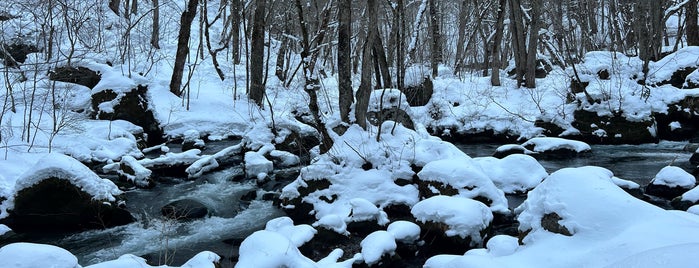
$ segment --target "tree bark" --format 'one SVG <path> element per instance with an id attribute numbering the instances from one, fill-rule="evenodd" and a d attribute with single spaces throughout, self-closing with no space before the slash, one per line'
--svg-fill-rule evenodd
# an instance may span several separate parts
<path id="1" fill-rule="evenodd" d="M 355 113 L 356 123 L 360 126 L 365 129 L 367 128 L 367 119 L 366 119 L 369 101 L 372 88 L 372 71 L 373 63 L 371 54 L 377 34 L 375 25 L 377 24 L 377 8 L 378 10 L 377 0 L 367 0 L 367 8 L 366 6 L 368 21 L 367 25 L 368 31 L 367 36 L 363 47 L 362 54 L 361 75 L 359 88 L 356 93 L 356 99 L 357 103 L 355 107 Z"/>
<path id="2" fill-rule="evenodd" d="M 539 38 L 540 20 L 542 4 L 542 0 L 531 0 L 530 19 L 531 17 L 529 32 L 529 38 L 527 43 L 526 62 L 525 83 L 525 87 L 530 88 L 536 88 L 535 74 L 537 65 L 537 46 Z"/>
<path id="3" fill-rule="evenodd" d="M 182 96 L 181 85 L 185 63 L 189 49 L 189 42 L 191 31 L 191 25 L 196 15 L 196 11 L 198 4 L 198 0 L 189 0 L 186 10 L 182 13 L 180 23 L 180 28 L 178 36 L 178 43 L 174 65 L 170 85 L 170 91 L 177 96 Z"/>
<path id="4" fill-rule="evenodd" d="M 241 60 L 240 52 L 241 48 L 240 41 L 241 19 L 242 21 L 241 8 L 241 0 L 231 0 L 231 15 L 232 17 L 231 34 L 232 58 L 235 65 L 240 64 Z"/>
<path id="5" fill-rule="evenodd" d="M 351 55 L 351 39 L 352 33 L 351 28 L 352 24 L 351 19 L 351 0 L 340 0 L 338 4 L 338 19 L 339 23 L 338 28 L 338 38 L 337 59 L 339 94 L 339 105 L 340 115 L 342 122 L 349 123 L 350 108 L 354 101 L 351 77 L 352 76 Z"/>
<path id="6" fill-rule="evenodd" d="M 121 13 L 119 12 L 120 4 L 121 0 L 110 0 L 108 5 L 109 9 L 113 11 L 116 15 L 119 15 Z"/>
<path id="7" fill-rule="evenodd" d="M 686 9 L 686 20 L 685 24 L 686 30 L 686 38 L 688 46 L 699 46 L 699 27 L 697 24 L 698 17 L 697 14 L 697 8 L 699 0 L 693 0 L 687 4 Z"/>
<path id="8" fill-rule="evenodd" d="M 152 25 L 151 40 L 150 42 L 153 47 L 157 49 L 160 49 L 159 42 L 159 32 L 160 28 L 159 23 L 159 0 L 152 0 L 153 12 L 153 20 Z"/>
<path id="9" fill-rule="evenodd" d="M 454 69 L 454 74 L 459 74 L 462 68 L 463 68 L 464 44 L 466 40 L 466 32 L 468 12 L 467 11 L 468 4 L 469 0 L 462 0 L 460 7 L 459 13 L 458 34 L 455 58 Z"/>
<path id="10" fill-rule="evenodd" d="M 523 17 L 521 9 L 520 0 L 508 0 L 510 8 L 510 25 L 512 36 L 512 43 L 515 62 L 515 68 L 517 84 L 518 87 L 524 84 L 524 78 L 526 59 L 526 50 Z"/>
<path id="11" fill-rule="evenodd" d="M 264 77 L 264 48 L 265 30 L 266 0 L 256 0 L 251 36 L 250 69 L 250 86 L 248 94 L 249 99 L 259 106 L 263 108 L 263 98 L 265 90 Z"/>
<path id="12" fill-rule="evenodd" d="M 500 77 L 500 49 L 504 31 L 504 23 L 505 11 L 507 0 L 499 0 L 496 25 L 494 30 L 496 30 L 493 42 L 492 55 L 492 61 L 491 65 L 492 69 L 491 80 L 491 86 L 501 86 Z"/>
<path id="13" fill-rule="evenodd" d="M 438 67 L 442 60 L 441 37 L 439 26 L 439 20 L 437 7 L 436 0 L 429 0 L 429 9 L 431 25 L 430 25 L 432 41 L 431 44 L 431 61 L 432 77 L 438 77 Z"/>

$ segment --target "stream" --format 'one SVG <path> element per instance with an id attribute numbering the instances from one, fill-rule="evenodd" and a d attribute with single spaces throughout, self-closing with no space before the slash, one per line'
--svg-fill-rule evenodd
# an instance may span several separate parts
<path id="1" fill-rule="evenodd" d="M 110 229 L 89 231 L 66 236 L 39 234 L 22 234 L 18 239 L 31 242 L 53 244 L 67 249 L 79 258 L 79 263 L 85 266 L 114 259 L 128 253 L 144 257 L 153 265 L 165 264 L 180 265 L 200 251 L 209 250 L 222 256 L 222 267 L 232 267 L 241 241 L 252 232 L 262 229 L 268 220 L 285 215 L 282 211 L 269 201 L 254 200 L 248 203 L 239 201 L 241 196 L 251 191 L 261 191 L 254 181 L 237 182 L 231 179 L 242 174 L 242 166 L 238 165 L 207 174 L 196 180 L 190 181 L 177 178 L 162 178 L 153 189 L 136 189 L 125 192 L 128 210 L 138 219 L 135 223 Z M 610 169 L 618 177 L 636 182 L 642 185 L 647 184 L 661 168 L 671 163 L 691 172 L 693 167 L 687 162 L 692 153 L 684 151 L 685 142 L 664 142 L 657 144 L 631 145 L 592 145 L 592 151 L 588 156 L 569 159 L 547 159 L 538 161 L 551 173 L 561 168 L 595 165 Z M 159 212 L 166 203 L 183 198 L 194 199 L 206 205 L 211 212 L 212 217 L 184 222 L 164 219 Z M 472 157 L 490 156 L 501 144 L 481 143 L 477 144 L 455 144 L 462 150 Z M 207 144 L 207 153 L 232 145 L 225 142 Z"/>

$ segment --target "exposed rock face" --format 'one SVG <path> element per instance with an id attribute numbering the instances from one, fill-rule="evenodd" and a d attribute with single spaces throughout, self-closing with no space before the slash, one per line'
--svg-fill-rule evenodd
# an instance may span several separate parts
<path id="1" fill-rule="evenodd" d="M 174 201 L 164 206 L 161 210 L 162 215 L 169 218 L 177 220 L 189 220 L 201 218 L 205 217 L 210 213 L 207 207 L 201 203 L 195 200 L 189 199 L 183 199 L 181 200 Z"/>
<path id="2" fill-rule="evenodd" d="M 112 90 L 107 89 L 99 92 L 93 93 L 92 98 L 92 107 L 94 112 L 94 119 L 111 120 L 121 119 L 142 127 L 148 136 L 147 141 L 148 145 L 160 144 L 164 141 L 163 136 L 163 132 L 149 107 L 146 94 L 148 89 L 146 86 L 140 85 L 129 91 L 118 94 Z M 105 103 L 109 103 L 111 105 L 101 106 Z"/>
<path id="3" fill-rule="evenodd" d="M 646 194 L 667 199 L 672 199 L 679 196 L 692 188 L 686 188 L 678 186 L 671 187 L 666 185 L 660 185 L 650 183 L 652 184 L 647 185 L 645 189 Z"/>
<path id="4" fill-rule="evenodd" d="M 559 223 L 559 221 L 563 219 L 559 215 L 555 213 L 555 212 L 554 212 L 543 215 L 541 220 L 541 224 L 542 228 L 550 232 L 560 234 L 567 236 L 572 236 L 572 233 L 564 226 Z"/>
<path id="5" fill-rule="evenodd" d="M 85 86 L 91 89 L 95 87 L 99 82 L 101 78 L 100 74 L 94 71 L 84 67 L 73 67 L 63 66 L 55 69 L 49 73 L 49 79 L 54 81 L 58 81 L 77 84 Z"/>
<path id="6" fill-rule="evenodd" d="M 39 49 L 34 45 L 22 43 L 14 43 L 9 45 L 5 44 L 0 44 L 4 49 L 0 49 L 0 59 L 2 59 L 4 64 L 9 67 L 17 67 L 16 64 L 25 62 L 28 54 L 39 52 Z"/>
<path id="7" fill-rule="evenodd" d="M 423 106 L 427 104 L 431 98 L 434 91 L 434 87 L 432 82 L 429 77 L 425 77 L 422 83 L 417 85 L 407 86 L 401 91 L 407 96 L 407 100 L 411 107 L 419 106 Z"/>
<path id="8" fill-rule="evenodd" d="M 403 110 L 396 107 L 392 108 L 386 109 L 380 112 L 368 112 L 367 115 L 368 120 L 372 125 L 377 126 L 388 120 L 397 122 L 409 129 L 414 129 L 414 125 L 413 121 L 410 117 L 404 110 Z"/>
<path id="9" fill-rule="evenodd" d="M 66 179 L 50 178 L 41 181 L 33 186 L 19 191 L 16 195 L 14 202 L 14 208 L 10 213 L 9 217 L 1 221 L 17 232 L 51 232 L 78 231 L 92 229 L 108 228 L 130 223 L 135 220 L 128 211 L 111 204 L 96 200 Z"/>
<path id="10" fill-rule="evenodd" d="M 656 118 L 657 124 L 657 131 L 660 139 L 681 141 L 684 140 L 689 140 L 692 142 L 699 142 L 699 97 L 687 97 L 676 103 L 670 105 L 666 114 L 660 113 L 655 113 L 652 115 Z"/>
<path id="11" fill-rule="evenodd" d="M 658 141 L 658 137 L 654 136 L 650 131 L 655 131 L 655 120 L 651 119 L 646 121 L 636 122 L 628 121 L 625 117 L 618 115 L 612 117 L 608 116 L 600 116 L 596 113 L 582 110 L 578 110 L 574 112 L 575 120 L 571 125 L 581 132 L 580 136 L 570 138 L 579 139 L 586 142 L 596 144 L 629 144 L 654 143 Z"/>

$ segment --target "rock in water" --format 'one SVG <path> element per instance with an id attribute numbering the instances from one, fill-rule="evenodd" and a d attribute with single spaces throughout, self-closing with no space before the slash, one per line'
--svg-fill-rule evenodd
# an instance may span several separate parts
<path id="1" fill-rule="evenodd" d="M 169 218 L 179 220 L 189 220 L 201 218 L 208 216 L 209 211 L 207 207 L 201 203 L 195 200 L 189 199 L 182 199 L 170 203 L 164 206 L 161 210 L 162 215 Z"/>

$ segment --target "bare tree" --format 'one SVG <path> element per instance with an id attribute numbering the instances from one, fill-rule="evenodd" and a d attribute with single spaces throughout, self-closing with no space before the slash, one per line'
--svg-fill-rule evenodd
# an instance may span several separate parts
<path id="1" fill-rule="evenodd" d="M 341 120 L 346 123 L 349 123 L 349 115 L 351 106 L 354 101 L 351 77 L 352 76 L 351 57 L 351 38 L 352 34 L 351 11 L 351 0 L 340 0 L 338 3 L 338 38 L 337 59 L 339 94 L 339 109 Z"/>
<path id="2" fill-rule="evenodd" d="M 367 113 L 370 96 L 372 89 L 372 50 L 377 34 L 377 28 L 372 26 L 378 24 L 378 17 L 377 15 L 378 5 L 376 0 L 367 0 L 367 4 L 366 8 L 367 12 L 367 36 L 362 51 L 361 75 L 359 88 L 356 93 L 355 117 L 357 121 L 357 124 L 366 129 L 367 125 Z"/>
<path id="3" fill-rule="evenodd" d="M 250 87 L 248 93 L 248 98 L 261 107 L 263 107 L 263 103 L 262 103 L 265 90 L 264 77 L 264 45 L 266 21 L 266 0 L 256 0 L 253 23 L 252 28 L 250 50 Z"/>
<path id="4" fill-rule="evenodd" d="M 507 0 L 499 0 L 498 7 L 497 15 L 497 19 L 495 27 L 495 34 L 493 42 L 492 55 L 493 53 L 492 60 L 493 58 L 491 65 L 492 69 L 491 78 L 491 86 L 499 86 L 501 85 L 499 72 L 501 63 L 500 62 L 500 50 L 503 37 L 504 27 L 504 23 L 505 11 Z"/>
<path id="5" fill-rule="evenodd" d="M 196 11 L 198 4 L 198 0 L 188 0 L 187 9 L 182 13 L 178 38 L 178 43 L 175 60 L 173 68 L 173 72 L 170 84 L 170 92 L 178 96 L 182 95 L 181 85 L 182 81 L 185 62 L 189 51 L 189 42 L 191 31 L 191 25 L 196 15 Z"/>
<path id="6" fill-rule="evenodd" d="M 438 67 L 442 60 L 442 52 L 441 35 L 439 25 L 439 19 L 437 7 L 436 0 L 428 0 L 429 4 L 430 28 L 431 44 L 431 62 L 432 76 L 437 78 L 438 74 Z"/>
<path id="7" fill-rule="evenodd" d="M 689 46 L 699 46 L 699 27 L 697 24 L 698 17 L 697 14 L 697 8 L 699 0 L 690 0 L 688 4 L 685 6 L 686 12 L 686 18 L 685 22 L 686 32 L 685 32 L 687 44 Z"/>
<path id="8" fill-rule="evenodd" d="M 160 16 L 160 9 L 159 0 L 152 0 L 153 14 L 152 25 L 151 40 L 150 42 L 153 47 L 153 48 L 160 49 L 159 41 L 160 39 L 159 35 L 160 31 L 160 22 L 159 24 Z"/>
<path id="9" fill-rule="evenodd" d="M 532 0 L 530 9 L 529 14 L 530 21 L 528 39 L 527 45 L 526 58 L 525 87 L 530 88 L 536 88 L 535 75 L 537 63 L 537 46 L 539 38 L 540 20 L 541 11 L 542 5 L 542 0 Z"/>

